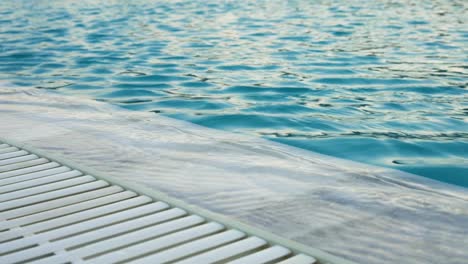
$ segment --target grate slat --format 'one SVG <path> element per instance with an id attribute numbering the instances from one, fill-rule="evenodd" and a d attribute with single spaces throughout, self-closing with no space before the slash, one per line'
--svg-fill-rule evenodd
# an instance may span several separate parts
<path id="1" fill-rule="evenodd" d="M 205 220 L 199 216 L 191 215 L 171 221 L 131 232 L 95 243 L 76 250 L 76 254 L 88 257 L 99 254 L 108 259 L 112 258 L 111 252 L 116 250 L 116 249 L 131 245 L 136 244 L 149 239 L 161 236 L 197 225 L 203 223 Z M 132 249 L 131 248 L 123 250 L 128 256 Z M 172 243 L 176 243 L 178 241 L 176 237 L 172 237 Z M 152 249 L 153 250 L 157 250 L 154 243 Z M 188 239 L 187 235 L 184 239 Z M 75 254 L 74 250 L 71 254 Z M 106 252 L 109 255 L 105 255 Z"/>
<path id="2" fill-rule="evenodd" d="M 33 154 L 28 154 L 30 155 L 24 155 L 22 156 L 9 158 L 0 160 L 0 168 L 1 168 L 7 165 L 18 163 L 26 161 L 34 160 L 39 158 L 38 156 Z"/>
<path id="3" fill-rule="evenodd" d="M 273 246 L 266 249 L 260 251 L 256 253 L 243 257 L 240 258 L 236 260 L 228 262 L 230 264 L 262 264 L 272 262 L 287 256 L 292 253 L 290 250 L 284 247 L 280 246 Z"/>
<path id="4" fill-rule="evenodd" d="M 81 202 L 65 206 L 32 214 L 16 218 L 8 221 L 4 221 L 0 222 L 0 230 L 9 229 L 16 226 L 20 226 L 29 225 L 34 223 L 43 221 L 49 219 L 53 219 L 58 217 L 93 208 L 108 204 L 114 203 L 123 200 L 136 196 L 137 194 L 133 192 L 129 191 L 123 191 L 122 193 L 123 188 L 115 188 L 116 186 L 110 187 L 116 190 L 112 194 L 88 200 L 84 200 Z"/>
<path id="5" fill-rule="evenodd" d="M 6 147 L 4 148 L 0 148 L 0 154 L 9 153 L 19 151 L 21 150 L 15 147 Z"/>
<path id="6" fill-rule="evenodd" d="M 37 165 L 43 164 L 48 162 L 50 161 L 44 158 L 37 158 L 39 159 L 35 159 L 23 161 L 16 163 L 5 165 L 0 165 L 0 172 L 8 172 L 17 170 L 30 167 Z"/>
<path id="7" fill-rule="evenodd" d="M 27 175 L 30 173 L 37 172 L 53 168 L 58 167 L 61 165 L 55 162 L 49 162 L 44 164 L 34 165 L 20 169 L 13 170 L 0 173 L 0 179 L 11 178 L 17 178 L 13 176 L 17 176 L 19 177 Z"/>
<path id="8" fill-rule="evenodd" d="M 90 182 L 96 180 L 94 177 L 90 176 L 75 177 L 83 174 L 77 170 L 57 175 L 54 177 L 48 177 L 44 178 L 34 181 L 23 183 L 15 184 L 1 188 L 0 189 L 0 202 L 8 201 L 17 199 L 32 195 L 44 193 L 68 187 Z"/>
<path id="9" fill-rule="evenodd" d="M 109 185 L 107 182 L 99 180 L 101 181 L 96 181 L 79 185 L 66 188 L 44 193 L 29 196 L 7 201 L 0 203 L 0 211 L 4 211 L 28 205 L 50 200 L 59 198 L 67 196 L 74 194 L 88 191 L 100 188 Z"/>
<path id="10" fill-rule="evenodd" d="M 32 235 L 19 240 L 12 240 L 14 241 L 4 243 L 0 249 L 0 254 L 2 254 L 16 250 L 27 245 L 34 245 L 47 242 L 53 240 L 55 240 L 83 232 L 89 231 L 101 227 L 150 213 L 161 209 L 161 204 L 153 203 L 154 204 L 145 205 L 130 209 L 112 213 L 107 215 L 72 224 L 46 232 Z M 14 253 L 6 256 L 4 261 L 9 262 L 10 260 L 14 260 L 18 258 L 24 258 L 26 253 L 29 249 Z M 140 205 L 149 201 L 146 199 L 140 199 L 136 200 L 132 199 L 132 205 Z M 0 256 L 0 263 L 4 259 Z"/>
<path id="11" fill-rule="evenodd" d="M 144 257 L 131 262 L 129 263 L 163 263 L 173 261 L 208 250 L 224 244 L 238 240 L 245 237 L 246 234 L 237 230 L 229 230 L 224 232 L 203 238 L 162 251 L 162 252 Z"/>
<path id="12" fill-rule="evenodd" d="M 15 158 L 23 156 L 30 154 L 29 153 L 23 150 L 19 150 L 15 151 L 6 153 L 0 154 L 0 161 Z"/>
<path id="13" fill-rule="evenodd" d="M 201 237 L 218 232 L 224 229 L 223 225 L 216 223 L 208 223 L 194 227 L 165 236 L 121 249 L 118 251 L 114 251 L 110 253 L 88 261 L 90 263 L 113 263 L 125 261 L 147 254 L 151 254 L 160 250 L 166 248 Z M 149 257 L 156 256 L 156 259 L 159 259 L 158 253 Z"/>
<path id="14" fill-rule="evenodd" d="M 4 178 L 6 179 L 0 179 L 0 188 L 4 188 L 1 186 L 9 185 L 17 183 L 24 182 L 44 177 L 62 173 L 66 172 L 71 170 L 71 169 L 64 166 L 60 166 L 60 167 L 42 170 L 43 171 L 33 172 L 14 177 Z M 36 185 L 40 185 L 35 183 L 37 182 L 35 181 L 31 181 Z M 12 187 L 8 187 L 6 188 L 10 188 Z"/>
<path id="15" fill-rule="evenodd" d="M 76 247 L 78 245 L 86 245 L 110 237 L 115 236 L 121 233 L 126 233 L 136 229 L 166 221 L 186 214 L 186 212 L 178 208 L 174 208 L 162 212 L 143 217 L 138 218 L 99 229 L 99 232 L 89 232 L 60 240 L 53 244 L 45 244 L 40 251 L 46 252 L 63 250 L 63 249 Z M 83 249 L 76 251 L 70 250 L 67 256 L 59 255 L 55 258 L 63 260 L 64 257 L 71 257 L 70 261 L 73 261 L 73 256 L 91 255 L 93 251 L 89 246 L 84 252 Z M 103 249 L 94 245 L 91 247 L 96 249 L 95 253 L 99 253 L 99 251 Z M 51 263 L 52 259 L 44 259 L 44 261 Z"/>
<path id="16" fill-rule="evenodd" d="M 102 256 L 96 259 L 89 260 L 89 262 L 102 263 L 110 263 L 114 260 L 119 259 L 115 256 L 122 258 L 128 257 L 131 253 L 132 249 L 119 249 L 121 248 L 145 239 L 159 236 L 202 223 L 204 219 L 200 217 L 191 215 L 187 217 L 154 226 L 155 227 L 144 229 L 121 236 L 115 237 L 108 239 L 85 245 L 77 249 L 73 249 L 64 254 L 57 254 L 56 256 L 31 263 L 54 263 L 57 261 L 62 261 L 66 258 L 70 261 L 80 260 L 79 259 L 98 255 Z M 116 252 L 119 254 L 113 255 L 111 252 Z M 139 254 L 138 250 L 135 254 Z"/>
<path id="17" fill-rule="evenodd" d="M 266 241 L 257 237 L 250 237 L 245 239 L 209 251 L 191 258 L 189 258 L 177 263 L 184 264 L 209 263 L 213 263 L 228 259 L 234 256 L 256 249 L 266 245 L 267 243 Z"/>
<path id="18" fill-rule="evenodd" d="M 299 254 L 290 258 L 277 263 L 278 264 L 312 264 L 317 263 L 317 260 L 314 258 L 303 254 Z"/>
<path id="19" fill-rule="evenodd" d="M 68 215 L 60 217 L 55 218 L 46 222 L 41 222 L 34 224 L 29 225 L 25 227 L 14 229 L 2 233 L 0 237 L 3 238 L 9 236 L 20 236 L 24 234 L 32 234 L 40 232 L 51 229 L 57 228 L 61 226 L 69 225 L 81 221 L 83 221 L 119 211 L 129 207 L 141 205 L 142 203 L 151 201 L 145 197 L 137 197 L 134 198 L 91 209 L 82 211 Z"/>
<path id="20" fill-rule="evenodd" d="M 111 186 L 107 188 L 99 188 L 95 190 L 91 188 L 95 186 L 88 186 L 89 192 L 81 192 L 73 193 L 69 196 L 58 199 L 42 202 L 3 212 L 0 213 L 0 220 L 12 219 L 32 214 L 43 211 L 47 211 L 53 209 L 58 208 L 83 201 L 89 200 L 98 197 L 122 191 L 122 188 L 118 186 Z M 97 185 L 94 182 L 93 185 Z M 98 186 L 102 184 L 104 186 L 101 182 Z"/>

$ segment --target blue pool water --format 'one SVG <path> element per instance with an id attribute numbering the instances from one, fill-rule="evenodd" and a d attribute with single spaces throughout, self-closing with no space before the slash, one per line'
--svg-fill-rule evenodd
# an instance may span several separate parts
<path id="1" fill-rule="evenodd" d="M 330 1 L 96 1 L 7 1 L 0 2 L 0 78 L 21 85 L 54 90 L 66 94 L 90 97 L 137 111 L 148 111 L 190 121 L 205 126 L 254 135 L 330 155 L 398 169 L 461 186 L 468 186 L 468 52 L 467 1 Z"/>

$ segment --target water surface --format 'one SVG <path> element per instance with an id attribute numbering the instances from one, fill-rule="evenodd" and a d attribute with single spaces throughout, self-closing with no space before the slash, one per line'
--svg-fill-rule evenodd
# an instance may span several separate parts
<path id="1" fill-rule="evenodd" d="M 467 95 L 468 57 L 467 5 L 465 1 L 221 1 L 19 1 L 7 0 L 0 3 L 0 79 L 23 85 L 106 101 L 135 111 L 147 111 L 191 121 L 206 126 L 259 136 L 330 155 L 398 169 L 450 183 L 468 186 L 468 99 Z"/>

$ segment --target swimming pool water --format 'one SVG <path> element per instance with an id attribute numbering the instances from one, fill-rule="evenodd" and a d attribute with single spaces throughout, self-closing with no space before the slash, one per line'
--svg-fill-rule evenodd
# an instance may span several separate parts
<path id="1" fill-rule="evenodd" d="M 377 165 L 395 168 L 457 185 L 468 186 L 468 98 L 467 94 L 468 52 L 467 1 L 235 1 L 10 1 L 0 3 L 0 78 L 21 85 L 54 90 L 62 93 L 89 97 L 138 111 L 147 111 L 187 120 L 205 126 L 256 135 L 318 152 Z"/>

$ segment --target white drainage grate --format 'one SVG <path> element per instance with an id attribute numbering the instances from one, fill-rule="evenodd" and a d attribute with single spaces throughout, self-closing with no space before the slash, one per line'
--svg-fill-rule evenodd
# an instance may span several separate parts
<path id="1" fill-rule="evenodd" d="M 173 207 L 166 203 L 112 184 L 108 182 L 10 145 L 0 142 L 0 263 L 173 263 L 234 263 L 238 264 L 261 263 L 304 264 L 317 263 L 314 258 L 271 243 L 259 237 L 231 228 L 198 215 L 192 214 L 181 208 Z"/>

